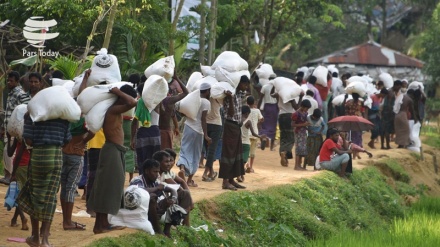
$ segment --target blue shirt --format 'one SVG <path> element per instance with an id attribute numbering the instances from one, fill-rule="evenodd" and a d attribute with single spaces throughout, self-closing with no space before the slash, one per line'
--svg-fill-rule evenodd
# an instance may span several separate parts
<path id="1" fill-rule="evenodd" d="M 316 121 L 311 118 L 311 115 L 308 115 L 307 117 L 307 121 L 311 124 L 308 127 L 308 136 L 317 136 L 317 134 L 316 133 L 320 131 L 323 126 L 325 130 L 325 128 L 326 124 L 321 116 L 320 119 L 316 120 Z"/>
<path id="2" fill-rule="evenodd" d="M 43 121 L 39 122 L 32 122 L 29 116 L 25 117 L 24 126 L 23 138 L 32 140 L 32 146 L 50 145 L 63 146 L 69 142 L 72 137 L 70 131 L 69 126 L 69 122 L 66 120 L 59 119 Z"/>

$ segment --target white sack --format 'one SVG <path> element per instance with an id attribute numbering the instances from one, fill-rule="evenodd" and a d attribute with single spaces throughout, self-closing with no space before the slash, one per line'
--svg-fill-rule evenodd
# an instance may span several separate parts
<path id="1" fill-rule="evenodd" d="M 411 133 L 410 134 L 410 138 L 413 143 L 414 144 L 410 146 L 414 146 L 420 148 L 421 146 L 420 134 L 421 124 L 422 123 L 418 122 L 414 124 L 414 120 L 409 120 Z"/>
<path id="2" fill-rule="evenodd" d="M 114 94 L 109 92 L 109 91 L 112 87 L 116 87 L 120 88 L 124 85 L 132 85 L 131 83 L 125 82 L 118 82 L 120 83 L 115 83 L 108 85 L 96 85 L 92 87 L 89 87 L 85 88 L 77 98 L 77 102 L 80 107 L 83 114 L 86 114 L 98 103 L 111 98 L 116 98 L 118 97 Z"/>
<path id="3" fill-rule="evenodd" d="M 211 85 L 211 87 L 218 82 L 214 77 L 208 76 L 203 78 L 202 78 L 196 81 L 193 86 L 192 88 L 192 92 L 193 91 L 200 89 L 201 84 L 203 83 L 207 83 Z"/>
<path id="4" fill-rule="evenodd" d="M 117 57 L 113 55 L 107 53 L 107 49 L 103 48 L 97 52 L 97 56 L 94 57 L 93 62 L 91 68 L 92 72 L 88 79 L 88 85 L 96 85 L 101 83 L 105 81 L 107 84 L 119 82 L 121 81 L 121 75 Z"/>
<path id="5" fill-rule="evenodd" d="M 306 93 L 309 89 L 307 85 L 305 84 L 301 84 L 300 86 L 302 90 L 302 91 L 304 94 L 305 96 L 306 94 Z"/>
<path id="6" fill-rule="evenodd" d="M 320 65 L 313 71 L 312 75 L 316 77 L 317 79 L 316 83 L 322 86 L 327 87 L 327 81 L 328 69 L 325 67 Z"/>
<path id="7" fill-rule="evenodd" d="M 83 71 L 80 75 L 76 76 L 73 80 L 74 81 L 74 85 L 72 90 L 74 98 L 75 97 L 77 97 L 79 93 L 79 89 L 84 77 L 85 71 Z M 87 87 L 92 85 L 87 84 Z"/>
<path id="8" fill-rule="evenodd" d="M 335 73 L 339 74 L 339 71 L 334 64 L 331 64 L 327 66 L 327 67 L 331 74 Z"/>
<path id="9" fill-rule="evenodd" d="M 215 77 L 215 69 L 213 69 L 209 66 L 204 66 L 201 64 L 200 63 L 201 72 L 203 75 L 204 76 L 210 76 Z"/>
<path id="10" fill-rule="evenodd" d="M 250 74 L 248 70 L 243 70 L 235 72 L 230 72 L 225 69 L 218 67 L 215 72 L 216 72 L 216 76 L 214 77 L 218 80 L 216 81 L 225 81 L 229 83 L 235 88 L 237 88 L 241 78 L 241 76 L 245 75 L 249 78 L 250 78 Z"/>
<path id="11" fill-rule="evenodd" d="M 384 83 L 384 87 L 387 89 L 388 89 L 392 87 L 393 87 L 394 81 L 393 82 L 393 77 L 388 73 L 387 73 L 384 72 L 379 75 L 379 81 L 382 81 Z"/>
<path id="12" fill-rule="evenodd" d="M 12 113 L 7 126 L 7 132 L 12 136 L 21 139 L 22 137 L 24 126 L 24 116 L 28 110 L 27 109 L 27 104 L 21 104 L 17 106 L 16 106 Z"/>
<path id="13" fill-rule="evenodd" d="M 332 79 L 331 91 L 335 97 L 336 96 L 339 95 L 338 89 L 337 88 L 343 85 L 342 81 L 338 78 L 334 77 Z"/>
<path id="14" fill-rule="evenodd" d="M 339 106 L 343 103 L 345 96 L 345 94 L 341 94 L 339 95 L 334 98 L 333 97 L 332 104 L 335 106 Z M 351 99 L 353 99 L 352 96 L 353 95 L 349 95 L 347 99 L 347 101 Z"/>
<path id="15" fill-rule="evenodd" d="M 189 94 L 183 99 L 175 104 L 175 106 L 176 110 L 182 113 L 187 117 L 192 119 L 195 120 L 196 118 L 201 105 L 201 101 L 200 92 L 199 90 L 195 90 Z"/>
<path id="16" fill-rule="evenodd" d="M 215 61 L 212 65 L 211 68 L 215 70 L 216 68 L 220 67 L 230 72 L 242 71 L 243 70 L 248 70 L 248 64 L 243 58 L 242 59 L 238 53 L 231 51 L 224 51 L 217 57 Z"/>
<path id="17" fill-rule="evenodd" d="M 94 106 L 91 109 L 85 116 L 85 120 L 87 129 L 94 133 L 97 133 L 103 126 L 105 115 L 110 106 L 111 106 L 117 101 L 117 97 L 113 97 L 115 98 L 110 98 L 102 101 L 98 103 Z"/>
<path id="18" fill-rule="evenodd" d="M 74 98 L 75 97 L 73 92 L 73 88 L 75 83 L 74 81 L 68 81 L 62 85 L 64 86 L 62 87 L 65 87 L 69 93 L 72 98 Z"/>
<path id="19" fill-rule="evenodd" d="M 140 205 L 135 209 L 120 209 L 117 215 L 108 215 L 108 219 L 110 224 L 120 226 L 125 226 L 129 228 L 137 229 L 142 230 L 149 233 L 153 236 L 155 233 L 151 223 L 148 219 L 148 214 L 150 197 L 149 193 L 145 190 L 134 185 L 127 187 L 125 194 L 125 200 L 127 200 L 127 192 L 135 193 L 134 194 Z"/>
<path id="20" fill-rule="evenodd" d="M 347 79 L 347 85 L 348 85 L 353 82 L 358 82 L 358 81 L 363 83 L 365 85 L 368 83 L 366 79 L 366 78 L 359 76 L 351 76 L 351 77 Z"/>
<path id="21" fill-rule="evenodd" d="M 356 93 L 360 95 L 360 97 L 364 97 L 366 94 L 366 89 L 364 83 L 360 81 L 355 81 L 348 84 L 348 85 L 345 89 L 346 93 L 351 94 Z"/>
<path id="22" fill-rule="evenodd" d="M 415 91 L 419 89 L 422 89 L 420 90 L 424 91 L 424 86 L 422 82 L 415 81 L 411 82 L 408 86 L 408 90 L 411 89 L 415 90 Z"/>
<path id="23" fill-rule="evenodd" d="M 197 81 L 203 78 L 203 77 L 202 73 L 198 72 L 193 72 L 189 78 L 187 83 L 186 87 L 190 93 L 191 92 L 194 90 L 192 90 L 195 83 Z M 214 75 L 215 77 L 215 72 Z"/>
<path id="24" fill-rule="evenodd" d="M 371 97 L 369 96 L 367 96 L 367 98 L 364 103 L 364 106 L 368 107 L 370 110 L 372 107 L 372 102 L 373 104 Z"/>
<path id="25" fill-rule="evenodd" d="M 157 105 L 161 103 L 163 99 L 165 99 L 168 93 L 168 84 L 166 80 L 162 77 L 158 75 L 151 75 L 147 80 L 144 85 L 144 87 L 142 93 L 142 98 L 144 102 L 145 105 L 150 112 L 154 110 Z"/>
<path id="26" fill-rule="evenodd" d="M 302 88 L 294 81 L 290 79 L 283 77 L 278 77 L 273 80 L 274 82 L 275 89 L 277 92 L 279 96 L 283 101 L 283 103 L 286 103 L 294 99 L 300 95 L 302 91 Z"/>
<path id="27" fill-rule="evenodd" d="M 158 60 L 147 68 L 144 73 L 147 78 L 151 77 L 153 75 L 157 75 L 163 77 L 167 82 L 171 80 L 174 73 L 175 65 L 174 57 L 172 56 L 167 56 L 169 57 L 162 58 Z"/>
<path id="28" fill-rule="evenodd" d="M 81 115 L 81 109 L 75 101 L 70 95 L 66 88 L 59 86 L 51 86 L 53 87 L 46 88 L 40 91 L 29 101 L 28 106 L 28 110 L 30 114 L 31 119 L 35 122 L 57 119 L 62 119 L 67 120 L 71 122 L 75 122 L 79 120 Z"/>
<path id="29" fill-rule="evenodd" d="M 216 99 L 222 99 L 226 97 L 227 96 L 223 93 L 226 91 L 230 91 L 233 94 L 235 94 L 235 90 L 229 83 L 225 82 L 216 82 L 211 88 L 211 98 Z"/>
<path id="30" fill-rule="evenodd" d="M 72 80 L 65 80 L 57 78 L 53 78 L 51 79 L 52 81 L 52 86 L 62 86 L 66 83 Z"/>
<path id="31" fill-rule="evenodd" d="M 269 64 L 263 63 L 265 64 L 261 64 L 255 71 L 258 76 L 260 80 L 263 79 L 269 79 L 271 75 L 273 75 L 275 74 L 271 65 Z"/>
<path id="32" fill-rule="evenodd" d="M 268 84 L 269 83 L 269 79 L 265 79 L 259 78 L 259 83 L 261 86 L 262 87 Z"/>

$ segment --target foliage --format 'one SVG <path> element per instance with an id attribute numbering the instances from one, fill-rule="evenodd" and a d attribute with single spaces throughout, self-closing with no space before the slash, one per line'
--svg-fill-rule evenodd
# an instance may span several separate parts
<path id="1" fill-rule="evenodd" d="M 438 65 L 438 61 L 440 61 L 440 46 L 437 45 L 440 43 L 440 3 L 439 3 L 432 14 L 432 18 L 429 22 L 426 31 L 422 34 L 421 39 L 421 43 L 423 48 L 421 52 L 421 58 L 425 63 L 423 68 L 426 73 L 431 76 L 433 81 L 435 85 L 438 85 L 440 78 L 440 68 Z"/>
<path id="2" fill-rule="evenodd" d="M 389 176 L 393 178 L 394 180 L 399 181 L 406 183 L 409 183 L 410 179 L 409 175 L 396 160 L 392 159 L 389 159 L 384 162 L 376 163 L 375 162 L 375 166 L 379 167 L 379 168 L 384 174 Z"/>
<path id="3" fill-rule="evenodd" d="M 342 242 L 344 246 L 363 247 L 369 247 L 382 246 L 386 247 L 397 246 L 422 246 L 431 247 L 438 246 L 438 240 L 440 237 L 440 215 L 438 209 L 440 206 L 440 198 L 422 198 L 419 202 L 415 203 L 404 219 L 395 219 L 390 230 L 386 231 L 381 228 L 375 228 L 370 231 L 361 231 L 355 232 L 346 230 L 338 233 L 334 236 L 328 239 L 322 239 L 310 242 L 306 246 L 324 246 L 328 247 L 337 246 L 341 246 Z"/>
<path id="4" fill-rule="evenodd" d="M 332 172 L 326 172 L 319 176 L 299 182 L 293 185 L 285 185 L 273 187 L 266 190 L 251 192 L 226 193 L 212 200 L 205 200 L 197 203 L 195 209 L 191 214 L 191 221 L 193 226 L 208 225 L 208 231 L 196 231 L 192 228 L 178 227 L 173 233 L 174 242 L 161 236 L 149 236 L 144 233 L 133 234 L 114 239 L 105 239 L 94 242 L 91 246 L 127 246 L 127 242 L 131 246 L 304 246 L 309 240 L 327 238 L 345 229 L 367 231 L 377 227 L 384 229 L 396 217 L 401 218 L 404 214 L 404 206 L 401 198 L 392 188 L 387 185 L 386 180 L 375 167 L 370 167 L 359 171 L 355 171 L 349 181 L 345 181 Z"/>
<path id="5" fill-rule="evenodd" d="M 63 56 L 61 55 L 54 59 L 50 59 L 46 60 L 47 63 L 51 65 L 50 69 L 60 70 L 63 74 L 65 79 L 70 80 L 77 76 L 76 72 L 80 63 L 80 61 L 74 58 L 72 54 L 68 56 Z M 83 70 L 90 68 L 93 60 L 93 56 L 89 57 L 88 58 L 87 62 L 83 65 Z"/>

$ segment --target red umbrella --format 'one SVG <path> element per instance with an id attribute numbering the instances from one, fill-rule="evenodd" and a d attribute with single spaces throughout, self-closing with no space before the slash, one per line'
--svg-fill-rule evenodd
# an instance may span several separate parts
<path id="1" fill-rule="evenodd" d="M 341 131 L 347 132 L 348 131 L 359 131 L 370 130 L 374 128 L 374 124 L 364 118 L 356 116 L 341 116 L 333 119 L 328 122 L 328 126 L 331 127 L 336 128 Z"/>

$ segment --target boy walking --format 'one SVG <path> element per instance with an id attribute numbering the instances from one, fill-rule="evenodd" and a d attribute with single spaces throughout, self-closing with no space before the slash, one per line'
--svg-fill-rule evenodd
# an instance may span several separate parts
<path id="1" fill-rule="evenodd" d="M 263 122 L 264 122 L 264 119 L 260 111 L 257 107 L 255 103 L 255 100 L 253 96 L 248 96 L 246 101 L 250 109 L 249 119 L 255 132 L 257 136 L 259 134 L 258 130 L 258 126 Z M 250 136 L 250 149 L 249 154 L 250 158 L 249 163 L 246 163 L 248 159 L 245 159 L 246 167 L 246 172 L 248 173 L 252 173 L 254 172 L 253 168 L 253 164 L 255 159 L 255 152 L 257 148 L 257 140 L 258 140 L 254 135 Z"/>

